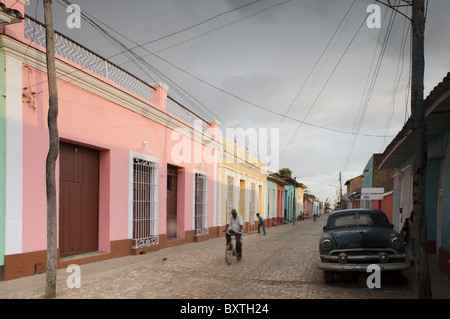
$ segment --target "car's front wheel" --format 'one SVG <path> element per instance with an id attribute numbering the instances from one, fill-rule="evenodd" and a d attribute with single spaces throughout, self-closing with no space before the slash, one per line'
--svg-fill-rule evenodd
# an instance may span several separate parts
<path id="1" fill-rule="evenodd" d="M 326 284 L 332 284 L 334 281 L 334 272 L 329 270 L 324 270 L 324 280 Z"/>

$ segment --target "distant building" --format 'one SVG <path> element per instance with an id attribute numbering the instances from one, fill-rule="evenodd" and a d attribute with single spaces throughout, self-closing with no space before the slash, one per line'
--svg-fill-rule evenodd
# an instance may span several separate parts
<path id="1" fill-rule="evenodd" d="M 376 166 L 383 154 L 373 154 L 369 160 L 363 172 L 362 192 L 364 188 L 382 188 L 384 192 L 380 194 L 384 197 L 380 200 L 376 200 L 366 199 L 364 194 L 361 195 L 361 207 L 366 208 L 378 209 L 384 211 L 387 215 L 390 221 L 392 222 L 392 200 L 394 183 L 392 178 L 394 170 L 390 168 L 380 169 Z"/>
<path id="2" fill-rule="evenodd" d="M 355 208 L 360 208 L 361 206 L 360 199 L 361 195 L 361 191 L 363 179 L 363 175 L 360 175 L 356 177 L 348 180 L 347 180 L 344 185 L 346 186 L 346 193 L 343 197 L 344 208 L 348 209 Z"/>
<path id="3" fill-rule="evenodd" d="M 267 216 L 266 214 L 267 226 L 269 227 L 273 225 L 278 225 L 284 223 L 284 211 L 285 197 L 284 199 L 285 194 L 284 187 L 289 184 L 278 174 L 274 173 L 270 173 L 267 179 L 267 197 L 268 201 L 267 206 Z"/>

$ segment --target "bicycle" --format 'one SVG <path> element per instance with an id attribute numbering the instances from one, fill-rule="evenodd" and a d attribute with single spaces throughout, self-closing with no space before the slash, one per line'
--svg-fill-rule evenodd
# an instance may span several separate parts
<path id="1" fill-rule="evenodd" d="M 231 236 L 231 240 L 230 241 L 226 246 L 225 258 L 228 265 L 230 265 L 232 262 L 234 256 L 238 257 L 235 247 L 237 245 L 233 245 L 233 237 L 236 242 L 236 234 L 241 234 L 243 233 L 235 232 L 231 233 L 227 231 L 225 232 Z M 242 246 L 242 238 L 241 236 L 241 248 Z"/>

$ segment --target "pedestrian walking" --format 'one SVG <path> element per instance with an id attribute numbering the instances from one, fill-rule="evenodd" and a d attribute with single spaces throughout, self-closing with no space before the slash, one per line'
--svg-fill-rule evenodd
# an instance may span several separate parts
<path id="1" fill-rule="evenodd" d="M 403 226 L 401 230 L 401 233 L 405 239 L 407 246 L 407 256 L 412 266 L 414 262 L 414 212 L 411 212 L 410 218 L 406 218 Z"/>
<path id="2" fill-rule="evenodd" d="M 265 226 L 265 222 L 262 216 L 261 217 L 259 213 L 257 213 L 258 223 L 258 233 L 260 233 L 260 229 L 261 225 L 263 229 L 263 234 L 266 235 Z"/>

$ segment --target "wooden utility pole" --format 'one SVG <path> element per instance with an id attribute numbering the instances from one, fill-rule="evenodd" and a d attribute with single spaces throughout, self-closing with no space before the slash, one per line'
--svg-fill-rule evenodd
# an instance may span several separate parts
<path id="1" fill-rule="evenodd" d="M 49 107 L 47 120 L 49 132 L 49 150 L 46 161 L 46 179 L 47 201 L 47 259 L 46 288 L 45 297 L 50 299 L 56 297 L 57 258 L 57 237 L 56 194 L 55 165 L 59 150 L 59 140 L 57 123 L 58 107 L 58 102 L 56 76 L 55 55 L 54 33 L 52 11 L 52 0 L 44 0 L 44 10 L 46 34 L 46 49 L 47 71 L 49 99 Z"/>
<path id="2" fill-rule="evenodd" d="M 425 299 L 432 298 L 429 270 L 427 242 L 426 207 L 425 203 L 426 199 L 426 180 L 427 150 L 426 127 L 424 111 L 424 100 L 423 96 L 424 90 L 424 68 L 425 64 L 424 55 L 424 31 L 425 27 L 424 0 L 413 0 L 412 5 L 412 67 L 411 90 L 411 111 L 413 123 L 412 133 L 414 138 L 413 175 L 413 201 L 414 223 L 414 234 L 415 238 L 414 249 L 414 255 L 416 275 L 418 284 L 417 291 L 420 299 Z"/>
<path id="3" fill-rule="evenodd" d="M 339 174 L 339 203 L 340 201 L 339 207 L 342 211 L 343 208 L 342 197 L 342 186 L 341 171 Z"/>
<path id="4" fill-rule="evenodd" d="M 424 69 L 425 65 L 424 50 L 425 10 L 424 0 L 400 0 L 397 5 L 392 4 L 390 0 L 377 0 L 377 2 L 387 6 L 412 21 L 412 63 L 411 86 L 411 116 L 413 124 L 412 131 L 415 145 L 413 159 L 413 196 L 414 230 L 414 256 L 418 295 L 420 299 L 427 299 L 432 298 L 428 259 L 427 238 L 426 209 L 426 181 L 427 149 L 426 126 L 425 117 L 423 92 L 424 94 Z M 400 7 L 407 7 L 412 5 L 412 18 L 410 19 L 400 11 Z"/>

